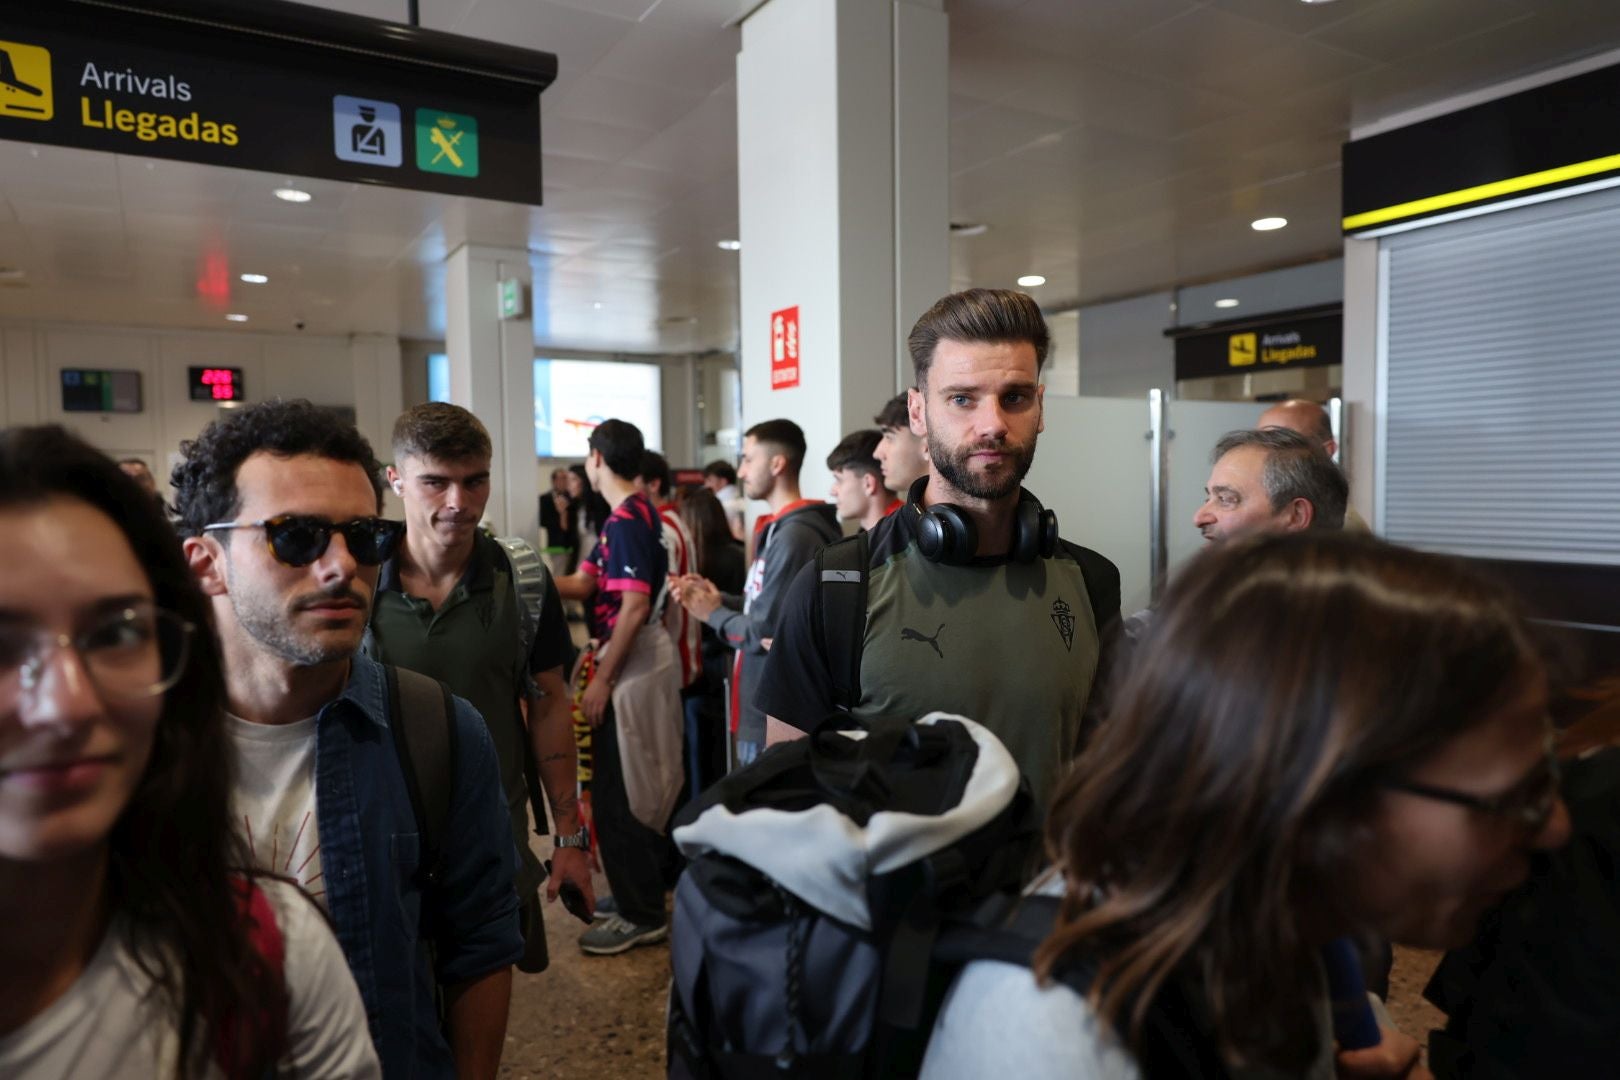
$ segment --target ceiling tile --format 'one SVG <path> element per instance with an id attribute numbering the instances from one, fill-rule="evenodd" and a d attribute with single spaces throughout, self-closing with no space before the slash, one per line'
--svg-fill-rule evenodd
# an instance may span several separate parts
<path id="1" fill-rule="evenodd" d="M 565 98 L 559 99 L 556 106 L 561 115 L 651 133 L 660 131 L 703 102 L 705 94 L 671 88 L 659 89 L 591 73 L 581 77 Z"/>
<path id="2" fill-rule="evenodd" d="M 638 22 L 645 18 L 649 12 L 659 4 L 659 0 L 544 0 L 545 3 L 560 7 L 607 15 L 633 22 Z"/>
<path id="3" fill-rule="evenodd" d="M 609 163 L 618 161 L 648 140 L 648 134 L 640 130 L 621 128 L 558 114 L 547 119 L 542 125 L 542 144 L 546 152 Z"/>
<path id="4" fill-rule="evenodd" d="M 1518 0 L 1425 0 L 1421 3 L 1388 0 L 1355 11 L 1346 18 L 1314 32 L 1311 40 L 1382 61 L 1393 61 L 1530 17 L 1530 6 Z"/>
<path id="5" fill-rule="evenodd" d="M 673 88 L 707 94 L 735 76 L 736 56 L 741 43 L 738 31 L 700 32 L 642 25 L 636 27 L 617 42 L 592 70 L 597 74 L 666 89 Z"/>

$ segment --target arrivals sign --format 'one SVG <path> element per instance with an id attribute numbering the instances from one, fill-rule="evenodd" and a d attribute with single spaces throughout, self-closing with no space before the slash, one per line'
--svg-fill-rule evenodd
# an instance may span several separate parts
<path id="1" fill-rule="evenodd" d="M 771 313 L 771 389 L 778 390 L 796 387 L 800 384 L 800 330 L 799 309 L 797 305 Z"/>
<path id="2" fill-rule="evenodd" d="M 541 202 L 539 93 L 555 77 L 555 56 L 271 0 L 245 8 L 205 8 L 186 0 L 143 12 L 90 0 L 21 5 L 0 24 L 0 138 L 244 168 L 290 176 L 316 177 L 536 204 Z"/>
<path id="3" fill-rule="evenodd" d="M 1338 310 L 1324 312 L 1319 309 L 1309 313 L 1286 313 L 1258 318 L 1170 331 L 1175 340 L 1176 379 L 1181 380 L 1294 368 L 1331 366 L 1342 363 L 1342 313 Z"/>

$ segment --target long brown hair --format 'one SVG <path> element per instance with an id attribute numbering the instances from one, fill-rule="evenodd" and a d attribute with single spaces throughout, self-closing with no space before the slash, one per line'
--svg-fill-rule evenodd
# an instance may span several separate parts
<path id="1" fill-rule="evenodd" d="M 1327 926 L 1351 920 L 1334 906 L 1381 780 L 1479 723 L 1538 670 L 1540 662 L 1516 605 L 1500 590 L 1454 560 L 1395 547 L 1367 537 L 1311 533 L 1232 542 L 1204 553 L 1171 585 L 1125 677 L 1113 713 L 1058 789 L 1047 824 L 1048 851 L 1068 882 L 1057 926 L 1035 956 L 1041 978 L 1077 953 L 1100 961 L 1091 999 L 1099 1014 L 1136 1045 L 1152 999 L 1172 980 L 1196 993 L 1222 1053 L 1232 1060 L 1298 1072 L 1319 1052 L 1315 1015 L 1317 947 L 1300 925 L 1307 916 Z"/>
<path id="2" fill-rule="evenodd" d="M 147 768 L 109 835 L 109 897 L 112 910 L 127 920 L 134 959 L 151 978 L 177 1019 L 180 1075 L 201 1074 L 215 1054 L 222 1025 L 231 1024 L 229 1074 L 255 1074 L 273 1065 L 280 1050 L 272 1029 L 287 1010 L 284 980 L 252 946 L 238 905 L 241 876 L 250 861 L 230 822 L 229 801 L 234 775 L 225 732 L 225 690 L 222 661 L 209 606 L 191 574 L 178 538 L 157 503 L 107 457 L 55 426 L 0 432 L 0 506 L 29 506 L 59 495 L 79 499 L 105 514 L 118 526 L 147 575 L 157 604 L 196 626 L 183 674 L 165 695 Z"/>
<path id="3" fill-rule="evenodd" d="M 693 545 L 697 555 L 697 574 L 709 576 L 716 561 L 716 552 L 734 542 L 724 508 L 715 494 L 706 487 L 697 487 L 686 493 L 679 503 L 679 513 L 693 539 Z"/>

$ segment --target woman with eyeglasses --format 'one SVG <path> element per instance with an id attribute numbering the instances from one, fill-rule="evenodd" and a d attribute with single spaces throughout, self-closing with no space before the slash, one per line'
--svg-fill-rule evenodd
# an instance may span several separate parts
<path id="1" fill-rule="evenodd" d="M 1566 847 L 1536 857 L 1529 880 L 1486 917 L 1473 941 L 1446 954 L 1424 994 L 1449 1017 L 1445 1028 L 1430 1035 L 1430 1059 L 1440 1080 L 1496 1080 L 1558 1077 L 1567 1080 L 1613 1077 L 1620 1061 L 1620 680 L 1612 679 L 1586 693 L 1589 711 L 1561 735 L 1558 748 L 1565 768 L 1561 792 L 1570 812 L 1572 835 Z"/>
<path id="2" fill-rule="evenodd" d="M 113 462 L 57 427 L 0 432 L 0 1076 L 13 1077 L 379 1075 L 360 999 L 336 941 L 316 906 L 290 885 L 253 872 L 229 819 L 230 776 L 221 663 L 207 608 L 161 510 Z"/>
<path id="3" fill-rule="evenodd" d="M 1205 552 L 1173 582 L 1119 689 L 1111 715 L 1060 786 L 1047 818 L 1047 849 L 1056 869 L 1043 890 L 1062 899 L 1030 968 L 979 960 L 962 971 L 942 1009 L 922 1075 L 930 1079 L 991 1076 L 1048 1077 L 1421 1075 L 1418 1064 L 1335 1055 L 1321 950 L 1337 940 L 1366 930 L 1398 943 L 1436 949 L 1466 942 L 1483 913 L 1526 878 L 1532 853 L 1562 844 L 1569 830 L 1548 748 L 1546 676 L 1518 609 L 1505 594 L 1458 562 L 1357 536 L 1312 533 L 1234 541 Z"/>

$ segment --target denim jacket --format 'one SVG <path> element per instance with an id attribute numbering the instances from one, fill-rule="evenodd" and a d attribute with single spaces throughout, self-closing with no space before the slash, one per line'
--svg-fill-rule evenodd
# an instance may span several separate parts
<path id="1" fill-rule="evenodd" d="M 503 799 L 494 748 L 482 719 L 466 701 L 455 698 L 458 739 L 453 793 L 445 840 L 440 929 L 433 941 L 433 962 L 420 936 L 424 894 L 416 879 L 420 840 L 407 788 L 391 738 L 383 667 L 356 654 L 344 693 L 323 708 L 317 722 L 316 802 L 326 898 L 336 934 L 361 993 L 372 1037 L 387 1078 L 454 1077 L 453 1057 L 438 1023 L 434 984 L 449 985 L 477 978 L 514 963 L 522 952 L 514 878 L 517 861 Z"/>

